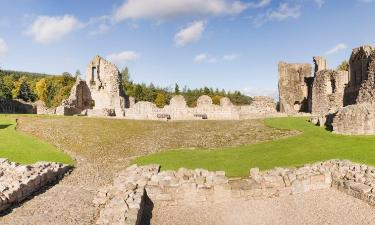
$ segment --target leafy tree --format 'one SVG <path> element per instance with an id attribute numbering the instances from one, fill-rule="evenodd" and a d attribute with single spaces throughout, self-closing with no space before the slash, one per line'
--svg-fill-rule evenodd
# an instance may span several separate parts
<path id="1" fill-rule="evenodd" d="M 47 80 L 44 78 L 43 78 L 37 82 L 36 85 L 36 92 L 38 99 L 46 103 L 48 95 L 47 97 Z"/>
<path id="2" fill-rule="evenodd" d="M 180 93 L 179 85 L 176 83 L 175 82 L 175 86 L 174 93 L 175 95 L 179 95 Z"/>
<path id="3" fill-rule="evenodd" d="M 337 70 L 345 71 L 349 71 L 349 64 L 347 60 L 344 60 L 337 68 Z"/>
<path id="4" fill-rule="evenodd" d="M 28 102 L 30 101 L 34 101 L 35 99 L 35 97 L 26 81 L 26 77 L 22 77 L 19 81 L 16 82 L 13 91 L 12 89 L 13 98 L 16 99 L 21 99 Z"/>
<path id="5" fill-rule="evenodd" d="M 157 107 L 162 108 L 166 105 L 166 97 L 164 93 L 157 93 L 156 99 L 155 99 L 154 103 L 155 103 Z"/>
<path id="6" fill-rule="evenodd" d="M 213 104 L 218 105 L 220 105 L 220 100 L 222 97 L 218 95 L 216 95 L 212 97 Z"/>
<path id="7" fill-rule="evenodd" d="M 75 73 L 75 78 L 77 78 L 81 76 L 82 75 L 80 70 L 78 68 Z"/>

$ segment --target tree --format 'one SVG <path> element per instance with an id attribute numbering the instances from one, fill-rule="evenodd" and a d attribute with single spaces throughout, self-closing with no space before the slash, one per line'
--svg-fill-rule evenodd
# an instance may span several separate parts
<path id="1" fill-rule="evenodd" d="M 337 70 L 345 71 L 349 71 L 349 64 L 347 60 L 344 60 L 337 68 Z"/>
<path id="2" fill-rule="evenodd" d="M 162 108 L 166 105 L 166 98 L 165 94 L 160 92 L 161 93 L 158 93 L 154 102 L 155 103 L 157 107 Z"/>
<path id="3" fill-rule="evenodd" d="M 26 81 L 26 77 L 22 77 L 19 81 L 16 82 L 13 91 L 12 89 L 13 98 L 16 99 L 21 99 L 28 102 L 30 101 L 34 101 L 35 99 L 35 97 Z"/>
<path id="4" fill-rule="evenodd" d="M 180 93 L 179 85 L 176 83 L 175 84 L 175 88 L 174 93 L 175 95 L 179 95 Z"/>
<path id="5" fill-rule="evenodd" d="M 75 73 L 75 78 L 77 78 L 81 76 L 82 75 L 79 69 L 77 69 Z"/>
<path id="6" fill-rule="evenodd" d="M 220 100 L 222 97 L 218 95 L 216 95 L 212 97 L 212 100 L 213 104 L 218 105 L 220 105 Z"/>
<path id="7" fill-rule="evenodd" d="M 45 78 L 42 79 L 40 79 L 36 84 L 36 92 L 38 99 L 44 102 L 45 104 L 47 100 L 47 82 Z"/>
<path id="8" fill-rule="evenodd" d="M 126 82 L 130 82 L 130 76 L 128 67 L 125 67 L 121 72 L 123 81 Z"/>

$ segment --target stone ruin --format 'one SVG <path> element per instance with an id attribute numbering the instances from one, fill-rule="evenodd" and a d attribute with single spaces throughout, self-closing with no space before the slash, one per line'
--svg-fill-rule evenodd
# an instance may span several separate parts
<path id="1" fill-rule="evenodd" d="M 4 99 L 0 97 L 0 114 L 34 114 L 37 112 L 37 108 L 36 104 L 26 102 L 22 100 L 12 100 Z"/>
<path id="2" fill-rule="evenodd" d="M 309 112 L 309 88 L 311 84 L 311 64 L 291 64 L 283 62 L 279 62 L 278 68 L 279 76 L 279 96 L 280 112 L 284 113 L 288 113 Z"/>
<path id="3" fill-rule="evenodd" d="M 21 202 L 36 192 L 40 190 L 47 185 L 55 182 L 61 179 L 71 168 L 71 166 L 63 164 L 57 163 L 39 162 L 32 165 L 20 165 L 16 163 L 8 161 L 7 159 L 0 159 L 0 213 L 6 210 L 12 206 Z"/>
<path id="4" fill-rule="evenodd" d="M 100 56 L 96 56 L 89 64 L 87 68 L 86 75 L 87 81 L 84 81 L 78 78 L 75 84 L 72 88 L 69 98 L 63 101 L 61 105 L 55 109 L 49 109 L 39 104 L 38 114 L 76 115 L 79 114 L 93 116 L 109 116 L 124 117 L 125 113 L 125 106 L 131 104 L 130 102 L 126 102 L 126 100 L 130 101 L 129 97 L 126 97 L 122 88 L 122 76 L 117 67 L 113 64 L 107 61 Z"/>
<path id="5" fill-rule="evenodd" d="M 265 97 L 254 97 L 253 103 L 249 106 L 234 106 L 228 97 L 224 97 L 220 99 L 220 105 L 214 105 L 212 101 L 211 97 L 204 95 L 199 97 L 197 101 L 197 106 L 193 108 L 187 106 L 186 102 L 183 96 L 176 95 L 170 100 L 170 104 L 162 108 L 158 108 L 154 103 L 142 101 L 136 103 L 133 97 L 125 96 L 122 86 L 122 76 L 117 67 L 99 56 L 96 56 L 89 64 L 86 73 L 87 82 L 78 78 L 71 91 L 69 98 L 63 101 L 62 105 L 54 109 L 49 109 L 42 104 L 38 104 L 37 114 L 44 114 L 73 115 L 102 116 L 107 116 L 124 118 L 128 119 L 151 120 L 192 120 L 201 119 L 224 120 L 237 120 L 244 117 L 254 117 L 271 113 L 276 113 L 276 106 L 273 99 Z"/>
<path id="6" fill-rule="evenodd" d="M 368 45 L 364 45 L 353 50 L 349 60 L 349 72 L 345 71 L 328 70 L 326 60 L 321 57 L 314 57 L 315 68 L 313 77 L 308 72 L 309 67 L 305 64 L 288 64 L 281 62 L 279 64 L 279 80 L 280 110 L 287 113 L 296 112 L 303 110 L 313 114 L 312 122 L 321 126 L 326 126 L 334 132 L 341 134 L 375 134 L 375 106 L 374 102 L 375 98 L 375 48 Z"/>
<path id="7" fill-rule="evenodd" d="M 345 89 L 348 82 L 348 73 L 345 71 L 341 71 L 329 70 L 325 59 L 321 56 L 313 57 L 314 67 L 314 74 L 311 75 L 311 64 L 301 64 L 295 63 L 291 64 L 283 62 L 279 62 L 279 86 L 280 110 L 281 112 L 290 113 L 307 112 L 320 115 L 326 113 L 334 108 L 338 108 L 343 106 L 343 102 Z"/>
<path id="8" fill-rule="evenodd" d="M 305 165 L 299 168 L 277 168 L 267 171 L 261 171 L 257 168 L 250 169 L 248 178 L 228 178 L 223 171 L 209 171 L 202 169 L 193 170 L 182 168 L 176 171 L 160 171 L 160 165 L 141 166 L 133 165 L 121 172 L 114 180 L 113 185 L 104 187 L 99 190 L 93 203 L 101 209 L 99 217 L 95 224 L 100 225 L 118 224 L 137 225 L 142 222 L 142 215 L 150 213 L 145 206 L 146 198 L 153 203 L 162 202 L 168 205 L 186 205 L 205 202 L 216 203 L 223 203 L 233 200 L 244 199 L 244 200 L 276 197 L 303 193 L 311 191 L 334 188 L 356 198 L 363 200 L 371 205 L 375 205 L 375 167 L 355 163 L 345 160 L 331 160 Z"/>

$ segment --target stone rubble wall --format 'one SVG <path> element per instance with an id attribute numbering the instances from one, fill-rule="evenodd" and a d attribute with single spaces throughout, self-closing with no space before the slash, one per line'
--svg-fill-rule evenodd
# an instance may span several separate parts
<path id="1" fill-rule="evenodd" d="M 211 97 L 204 95 L 199 97 L 197 101 L 197 107 L 192 108 L 188 107 L 183 96 L 177 95 L 172 98 L 169 105 L 167 105 L 163 108 L 158 108 L 154 103 L 142 101 L 135 103 L 132 107 L 125 109 L 125 118 L 132 119 L 155 120 L 166 120 L 166 116 L 173 120 L 201 120 L 204 114 L 208 120 L 238 120 L 247 116 L 255 117 L 256 116 L 260 116 L 264 117 L 266 115 L 277 114 L 276 105 L 272 98 L 260 96 L 254 97 L 254 101 L 248 106 L 234 106 L 228 97 L 224 97 L 220 99 L 220 105 L 213 105 Z"/>
<path id="2" fill-rule="evenodd" d="M 165 202 L 170 205 L 189 204 L 194 204 L 202 202 L 211 202 L 215 203 L 228 201 L 232 199 L 251 199 L 266 198 L 297 194 L 315 190 L 326 189 L 332 187 L 369 203 L 375 206 L 375 167 L 355 163 L 345 160 L 331 160 L 306 165 L 299 168 L 277 168 L 267 171 L 261 171 L 257 168 L 250 169 L 249 178 L 228 178 L 223 171 L 212 172 L 202 169 L 193 170 L 182 168 L 177 171 L 159 171 L 159 165 L 140 166 L 134 165 L 121 172 L 112 185 L 101 189 L 94 200 L 94 204 L 102 207 L 97 224 L 140 224 L 145 196 L 149 197 L 152 202 Z"/>
<path id="3" fill-rule="evenodd" d="M 349 82 L 346 88 L 345 93 L 344 104 L 345 106 L 355 104 L 357 103 L 357 98 L 363 81 L 367 80 L 369 76 L 369 70 L 368 66 L 372 60 L 370 56 L 375 53 L 375 49 L 373 46 L 365 45 L 354 49 L 353 50 L 349 60 Z"/>
<path id="4" fill-rule="evenodd" d="M 8 161 L 7 159 L 0 159 L 0 212 L 4 211 L 13 205 L 21 202 L 48 184 L 52 183 L 62 178 L 66 172 L 68 172 L 71 168 L 70 166 L 58 163 L 40 162 L 36 163 L 32 165 L 20 165 L 16 163 Z"/>
<path id="5" fill-rule="evenodd" d="M 285 113 L 290 113 L 307 112 L 309 109 L 309 87 L 306 79 L 311 78 L 311 74 L 312 68 L 310 64 L 292 64 L 283 62 L 279 62 L 278 67 L 279 80 L 279 84 L 280 112 Z"/>
<path id="6" fill-rule="evenodd" d="M 10 100 L 4 99 L 0 97 L 0 114 L 34 114 L 37 112 L 37 108 L 35 104 L 23 101 L 24 100 Z"/>
<path id="7" fill-rule="evenodd" d="M 343 108 L 338 111 L 334 117 L 332 125 L 333 127 L 333 132 L 340 134 L 355 135 L 369 135 L 374 134 L 375 128 L 375 103 L 359 103 L 361 104 L 350 105 Z"/>
<path id="8" fill-rule="evenodd" d="M 313 82 L 312 93 L 312 113 L 316 115 L 323 115 L 333 109 L 337 109 L 344 106 L 344 95 L 345 87 L 348 82 L 348 72 L 344 71 L 324 70 L 320 70 L 322 71 L 317 72 Z"/>

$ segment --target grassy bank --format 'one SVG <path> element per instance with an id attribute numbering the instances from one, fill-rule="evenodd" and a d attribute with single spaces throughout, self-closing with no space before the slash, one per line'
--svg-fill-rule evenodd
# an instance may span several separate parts
<path id="1" fill-rule="evenodd" d="M 181 167 L 194 168 L 203 168 L 211 170 L 225 170 L 229 176 L 248 176 L 249 169 L 253 167 L 258 167 L 262 169 L 268 169 L 276 167 L 280 167 L 297 166 L 312 162 L 336 158 L 341 159 L 347 159 L 368 164 L 375 165 L 375 136 L 349 136 L 337 135 L 309 123 L 306 118 L 274 118 L 265 120 L 266 125 L 280 129 L 297 130 L 302 131 L 301 135 L 262 143 L 230 148 L 224 148 L 216 150 L 205 150 L 201 149 L 193 150 L 173 150 L 140 157 L 132 161 L 141 165 L 153 163 L 157 163 L 162 165 L 162 169 L 177 169 Z"/>
<path id="2" fill-rule="evenodd" d="M 34 163 L 38 161 L 43 161 L 60 162 L 70 164 L 74 163 L 72 159 L 66 154 L 62 152 L 57 149 L 52 145 L 37 139 L 33 137 L 15 130 L 16 124 L 15 118 L 11 116 L 0 115 L 0 158 L 7 158 L 12 161 L 18 162 L 23 164 L 27 164 Z"/>

